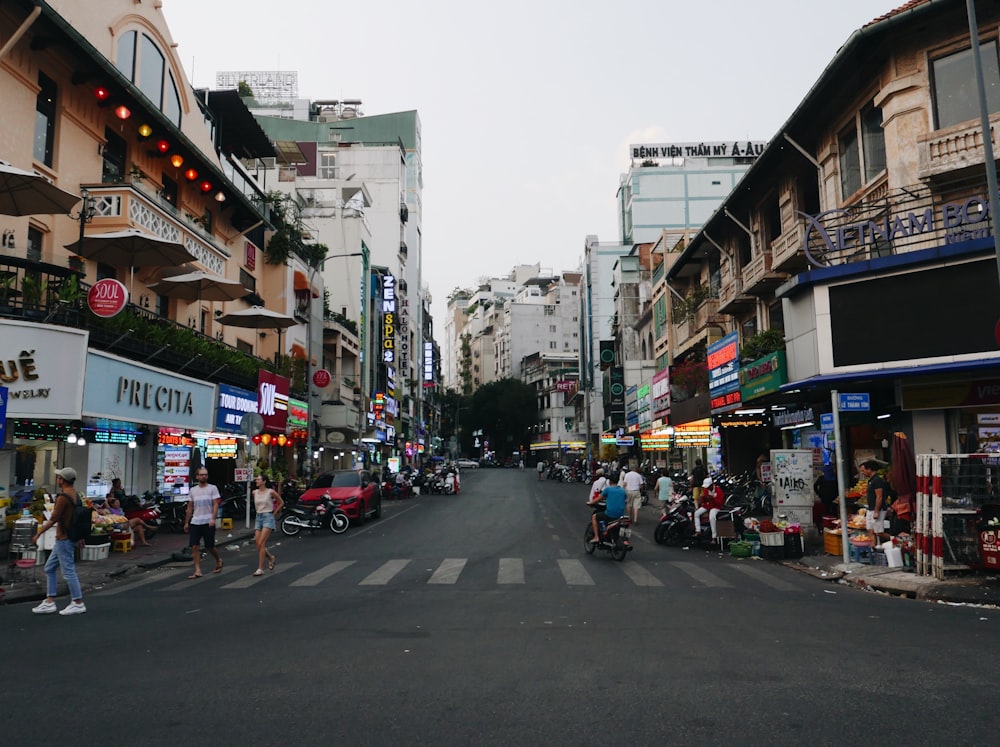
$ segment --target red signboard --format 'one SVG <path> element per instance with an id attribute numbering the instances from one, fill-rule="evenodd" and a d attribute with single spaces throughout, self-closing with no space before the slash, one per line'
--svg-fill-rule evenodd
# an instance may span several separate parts
<path id="1" fill-rule="evenodd" d="M 104 318 L 110 318 L 121 312 L 128 303 L 128 291 L 124 284 L 114 279 L 106 278 L 99 281 L 92 286 L 88 294 L 88 306 L 95 315 Z"/>
<path id="2" fill-rule="evenodd" d="M 328 386 L 332 379 L 330 371 L 323 369 L 319 369 L 314 372 L 312 379 L 314 385 L 320 388 L 324 388 Z"/>
<path id="3" fill-rule="evenodd" d="M 258 375 L 257 396 L 257 410 L 263 421 L 263 431 L 273 433 L 284 433 L 287 426 L 290 384 L 289 379 L 267 371 L 261 370 Z"/>
<path id="4" fill-rule="evenodd" d="M 244 263 L 247 269 L 252 271 L 255 270 L 256 262 L 256 248 L 254 244 L 248 241 L 245 245 L 245 261 Z"/>

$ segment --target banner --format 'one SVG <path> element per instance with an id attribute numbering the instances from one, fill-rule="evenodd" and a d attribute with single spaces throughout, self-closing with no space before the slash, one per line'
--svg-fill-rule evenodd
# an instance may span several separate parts
<path id="1" fill-rule="evenodd" d="M 289 401 L 290 382 L 288 378 L 261 369 L 258 376 L 257 397 L 257 411 L 263 420 L 263 431 L 273 433 L 285 433 L 287 425 Z"/>

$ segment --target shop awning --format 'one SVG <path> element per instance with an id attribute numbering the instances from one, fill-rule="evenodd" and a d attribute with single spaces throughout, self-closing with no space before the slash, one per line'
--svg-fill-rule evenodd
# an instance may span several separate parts
<path id="1" fill-rule="evenodd" d="M 784 392 L 805 388 L 822 387 L 830 387 L 836 384 L 870 380 L 877 380 L 901 377 L 932 376 L 936 374 L 951 374 L 965 372 L 977 372 L 1000 368 L 1000 357 L 982 360 L 953 362 L 918 366 L 904 366 L 870 370 L 822 375 L 783 384 L 778 390 Z"/>
<path id="2" fill-rule="evenodd" d="M 295 270 L 293 279 L 295 291 L 302 291 L 309 290 L 313 298 L 318 298 L 319 295 L 315 287 L 311 286 L 304 272 L 297 270 Z"/>

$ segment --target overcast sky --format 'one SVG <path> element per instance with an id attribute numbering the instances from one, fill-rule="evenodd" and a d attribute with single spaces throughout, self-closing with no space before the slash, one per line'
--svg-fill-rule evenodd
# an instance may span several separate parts
<path id="1" fill-rule="evenodd" d="M 437 337 L 442 333 L 445 297 L 455 286 L 474 286 L 480 275 L 505 275 L 514 264 L 538 262 L 555 271 L 577 269 L 588 233 L 608 242 L 617 240 L 616 192 L 620 175 L 627 170 L 629 143 L 771 139 L 849 36 L 867 22 L 901 4 L 903 0 L 703 0 L 696 2 L 673 0 L 514 0 L 490 4 L 457 0 L 334 2 L 327 0 L 163 0 L 163 9 L 189 78 L 196 87 L 214 87 L 216 70 L 297 70 L 300 96 L 313 99 L 361 98 L 366 115 L 417 109 L 422 122 L 424 278 L 433 295 Z"/>

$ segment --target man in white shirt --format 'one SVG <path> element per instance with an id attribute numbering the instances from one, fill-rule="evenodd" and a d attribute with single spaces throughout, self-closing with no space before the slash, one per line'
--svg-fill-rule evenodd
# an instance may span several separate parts
<path id="1" fill-rule="evenodd" d="M 641 505 L 642 492 L 645 482 L 643 476 L 633 467 L 624 475 L 623 484 L 626 494 L 627 515 L 630 517 L 633 524 L 637 523 L 638 512 Z"/>
<path id="2" fill-rule="evenodd" d="M 203 539 L 206 550 L 215 557 L 214 573 L 220 573 L 223 567 L 223 562 L 219 553 L 215 547 L 215 522 L 221 497 L 217 487 L 208 483 L 208 474 L 206 468 L 200 467 L 196 474 L 198 484 L 190 489 L 188 506 L 183 530 L 189 532 L 189 541 L 192 551 L 195 572 L 187 578 L 194 579 L 202 577 L 200 564 L 201 558 L 200 546 Z"/>

